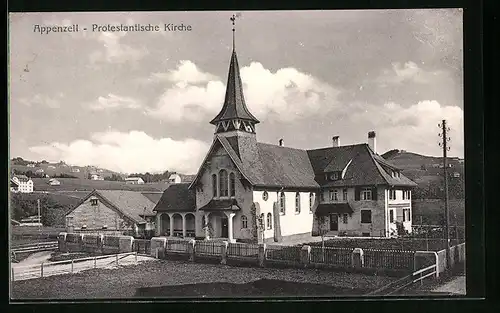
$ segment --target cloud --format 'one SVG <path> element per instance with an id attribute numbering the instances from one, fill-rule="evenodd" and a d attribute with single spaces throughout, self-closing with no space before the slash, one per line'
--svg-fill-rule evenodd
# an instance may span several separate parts
<path id="1" fill-rule="evenodd" d="M 209 147 L 206 143 L 194 139 L 176 140 L 169 138 L 154 139 L 142 131 L 133 131 L 126 133 L 114 131 L 93 134 L 90 140 L 76 140 L 69 143 L 61 143 L 57 142 L 47 145 L 29 147 L 30 151 L 49 161 L 64 160 L 68 163 L 80 166 L 93 165 L 124 173 L 141 172 L 148 172 L 155 173 L 167 170 L 185 173 L 196 173 Z"/>
<path id="2" fill-rule="evenodd" d="M 148 54 L 148 50 L 144 47 L 137 49 L 125 44 L 120 42 L 121 38 L 127 35 L 127 32 L 102 32 L 97 38 L 97 40 L 103 43 L 105 50 L 103 51 L 99 50 L 94 52 L 90 54 L 90 60 L 93 64 L 101 62 L 115 63 L 119 64 L 121 63 L 138 61 Z"/>
<path id="3" fill-rule="evenodd" d="M 249 65 L 241 69 L 241 75 L 244 86 L 244 93 L 247 105 L 252 113 L 262 120 L 267 118 L 288 121 L 324 113 L 335 108 L 339 91 L 333 87 L 320 81 L 309 74 L 303 73 L 293 68 L 283 68 L 273 72 L 263 67 L 261 63 L 253 62 Z M 148 110 L 149 115 L 156 118 L 177 121 L 185 119 L 197 121 L 208 118 L 207 115 L 214 115 L 221 109 L 224 99 L 226 85 L 212 74 L 201 72 L 195 64 L 190 61 L 182 61 L 176 69 L 164 74 L 153 76 L 157 79 L 163 79 L 173 83 L 158 99 L 156 107 Z"/>
<path id="4" fill-rule="evenodd" d="M 124 108 L 131 109 L 138 109 L 142 107 L 140 103 L 136 100 L 132 98 L 126 97 L 121 97 L 110 93 L 107 97 L 100 96 L 96 101 L 88 105 L 89 110 L 98 111 L 112 109 Z"/>
<path id="5" fill-rule="evenodd" d="M 38 94 L 29 99 L 27 98 L 23 98 L 19 99 L 19 102 L 29 107 L 31 107 L 34 105 L 48 108 L 55 109 L 60 108 L 61 105 L 60 100 L 65 97 L 63 93 L 58 93 L 56 96 L 50 97 L 46 95 Z"/>
<path id="6" fill-rule="evenodd" d="M 456 106 L 444 106 L 433 100 L 425 100 L 405 108 L 398 104 L 391 102 L 381 106 L 368 105 L 363 107 L 358 107 L 356 111 L 351 114 L 350 121 L 351 125 L 363 125 L 364 130 L 370 127 L 377 132 L 377 137 L 380 137 L 377 150 L 380 154 L 391 149 L 402 149 L 422 154 L 431 155 L 441 155 L 441 148 L 437 145 L 442 139 L 437 135 L 440 131 L 437 125 L 445 118 L 448 124 L 451 129 L 449 133 L 451 140 L 449 143 L 450 149 L 449 155 L 464 157 L 464 140 L 463 113 L 462 109 Z"/>
<path id="7" fill-rule="evenodd" d="M 444 74 L 442 71 L 431 71 L 433 72 L 426 71 L 419 67 L 416 63 L 410 61 L 403 64 L 396 62 L 392 63 L 392 68 L 384 70 L 381 75 L 377 77 L 376 81 L 379 85 L 383 87 L 389 84 L 399 84 L 410 81 L 416 83 L 422 84 L 431 83 Z"/>

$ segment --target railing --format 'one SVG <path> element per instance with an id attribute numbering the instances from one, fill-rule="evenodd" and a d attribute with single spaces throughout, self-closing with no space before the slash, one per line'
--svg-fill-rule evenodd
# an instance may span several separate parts
<path id="1" fill-rule="evenodd" d="M 424 279 L 433 275 L 436 276 L 437 274 L 437 268 L 435 264 L 430 266 L 423 269 L 417 271 L 411 274 L 380 288 L 367 294 L 368 295 L 391 295 L 419 281 L 423 284 Z"/>
<path id="2" fill-rule="evenodd" d="M 324 249 L 321 247 L 311 247 L 311 252 L 310 259 L 311 263 L 315 263 L 332 265 L 342 267 L 350 267 L 352 263 L 352 255 L 353 249 L 349 248 L 340 248 L 324 247 Z"/>
<path id="3" fill-rule="evenodd" d="M 188 247 L 189 241 L 180 239 L 168 239 L 166 242 L 166 251 L 169 252 L 180 252 L 184 253 L 188 251 Z"/>
<path id="4" fill-rule="evenodd" d="M 140 239 L 134 239 L 132 247 L 132 250 L 140 254 L 144 254 L 149 255 L 151 252 L 151 242 L 150 240 Z"/>
<path id="5" fill-rule="evenodd" d="M 364 261 L 365 267 L 372 268 L 404 269 L 413 269 L 414 261 L 414 251 L 388 250 L 363 249 L 364 255 Z"/>
<path id="6" fill-rule="evenodd" d="M 195 253 L 197 254 L 215 256 L 220 256 L 222 251 L 221 242 L 205 241 L 196 241 L 195 248 Z"/>
<path id="7" fill-rule="evenodd" d="M 76 259 L 30 265 L 14 267 L 11 267 L 11 281 L 30 279 L 61 274 L 74 273 L 80 271 L 89 269 L 106 267 L 111 265 L 116 266 L 120 265 L 120 260 L 122 260 L 122 265 L 130 262 L 123 261 L 124 258 L 131 256 L 136 256 L 133 260 L 135 264 L 138 262 L 136 252 L 127 252 L 129 253 L 124 253 L 112 255 L 107 255 Z"/>
<path id="8" fill-rule="evenodd" d="M 46 243 L 39 243 L 35 244 L 25 245 L 11 249 L 11 257 L 13 261 L 16 261 L 17 254 L 18 255 L 22 253 L 31 253 L 45 251 L 50 251 L 57 250 L 58 248 L 58 243 L 56 242 L 48 242 Z"/>
<path id="9" fill-rule="evenodd" d="M 227 252 L 228 256 L 233 257 L 253 257 L 257 258 L 258 254 L 259 246 L 255 244 L 235 243 L 229 243 Z"/>
<path id="10" fill-rule="evenodd" d="M 266 247 L 266 260 L 269 260 L 281 262 L 285 262 L 300 263 L 300 256 L 301 246 L 276 246 L 270 245 Z"/>

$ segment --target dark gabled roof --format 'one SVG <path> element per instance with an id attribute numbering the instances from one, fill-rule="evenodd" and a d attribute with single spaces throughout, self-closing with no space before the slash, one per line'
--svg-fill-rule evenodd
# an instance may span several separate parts
<path id="1" fill-rule="evenodd" d="M 195 193 L 193 190 L 189 190 L 189 183 L 180 183 L 171 185 L 164 191 L 159 201 L 154 208 L 153 211 L 160 212 L 194 212 L 196 209 Z"/>
<path id="2" fill-rule="evenodd" d="M 136 223 L 140 224 L 147 222 L 142 218 L 145 216 L 155 216 L 153 209 L 156 203 L 141 193 L 136 191 L 114 190 L 94 190 L 84 198 L 71 210 L 65 215 L 69 214 L 91 197 L 96 197 L 128 218 Z"/>
<path id="3" fill-rule="evenodd" d="M 395 166 L 384 160 L 378 155 L 373 153 L 367 144 L 357 144 L 348 146 L 334 147 L 307 151 L 311 161 L 312 165 L 317 176 L 316 179 L 323 187 L 375 185 L 382 185 L 405 186 L 412 187 L 417 185 L 403 175 L 398 178 L 392 178 L 382 167 L 381 162 L 385 166 L 397 169 Z M 326 181 L 323 175 L 324 172 L 344 170 L 346 168 L 345 175 L 342 180 L 332 181 Z"/>
<path id="4" fill-rule="evenodd" d="M 241 119 L 254 122 L 255 123 L 259 123 L 256 117 L 251 114 L 246 105 L 243 93 L 243 85 L 241 80 L 238 62 L 236 52 L 237 51 L 233 50 L 230 63 L 225 98 L 223 106 L 219 113 L 210 123 L 215 125 L 221 121 L 235 119 Z"/>
<path id="5" fill-rule="evenodd" d="M 18 187 L 19 186 L 18 183 L 16 183 L 11 177 L 10 182 L 10 187 Z"/>
<path id="6" fill-rule="evenodd" d="M 198 209 L 201 210 L 208 211 L 229 210 L 227 209 L 232 210 L 234 211 L 242 209 L 241 208 L 238 204 L 236 200 L 237 199 L 212 199 L 205 205 Z"/>
<path id="7" fill-rule="evenodd" d="M 317 215 L 326 215 L 332 213 L 336 213 L 340 214 L 345 213 L 351 214 L 354 212 L 352 208 L 349 204 L 350 203 L 322 203 L 317 206 L 315 213 Z"/>

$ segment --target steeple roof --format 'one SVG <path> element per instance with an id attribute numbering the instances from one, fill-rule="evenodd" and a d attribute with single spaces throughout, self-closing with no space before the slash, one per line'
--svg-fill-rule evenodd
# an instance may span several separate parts
<path id="1" fill-rule="evenodd" d="M 241 80 L 237 56 L 235 49 L 233 48 L 229 69 L 225 98 L 223 106 L 219 113 L 210 123 L 215 125 L 221 121 L 236 119 L 240 119 L 253 122 L 254 124 L 259 123 L 256 117 L 251 114 L 246 105 L 243 93 L 243 85 Z"/>

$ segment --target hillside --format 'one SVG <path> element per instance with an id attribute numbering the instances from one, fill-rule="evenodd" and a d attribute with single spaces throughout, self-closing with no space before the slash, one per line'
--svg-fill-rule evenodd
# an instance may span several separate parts
<path id="1" fill-rule="evenodd" d="M 152 183 L 139 185 L 127 184 L 125 182 L 115 181 L 104 181 L 83 179 L 67 178 L 56 178 L 61 184 L 57 186 L 52 186 L 48 184 L 50 178 L 33 178 L 34 188 L 34 192 L 76 192 L 91 191 L 95 189 L 108 190 L 118 190 L 141 191 L 163 191 L 168 187 L 168 183 Z"/>
<path id="2" fill-rule="evenodd" d="M 125 178 L 123 174 L 109 170 L 93 166 L 75 166 L 69 165 L 63 162 L 54 163 L 50 163 L 46 161 L 31 161 L 20 158 L 15 158 L 10 161 L 11 170 L 17 173 L 21 173 L 26 174 L 31 177 L 45 177 L 46 174 L 50 177 L 65 175 L 69 175 L 78 178 L 84 179 L 88 178 L 89 174 L 94 173 L 101 175 L 103 177 L 109 177 L 116 175 L 121 178 Z"/>
<path id="3" fill-rule="evenodd" d="M 442 198 L 444 193 L 443 186 L 443 176 L 442 157 L 438 157 L 426 156 L 401 150 L 391 150 L 381 156 L 397 167 L 401 168 L 404 175 L 416 182 L 418 186 L 413 194 L 414 198 Z M 464 160 L 454 157 L 448 159 L 449 168 L 448 172 L 449 194 L 450 199 L 464 199 Z"/>

